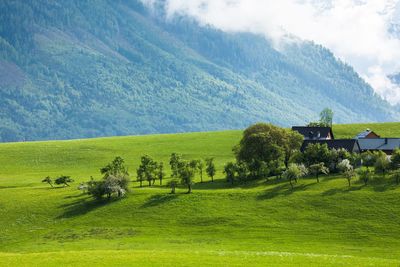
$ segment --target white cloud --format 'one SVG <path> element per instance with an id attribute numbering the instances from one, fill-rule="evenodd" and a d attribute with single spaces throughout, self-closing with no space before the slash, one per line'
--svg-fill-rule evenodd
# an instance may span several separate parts
<path id="1" fill-rule="evenodd" d="M 305 40 L 312 40 L 332 50 L 335 55 L 351 65 L 370 83 L 377 93 L 392 103 L 400 103 L 400 89 L 390 82 L 385 75 L 400 71 L 400 40 L 393 37 L 387 30 L 392 22 L 400 22 L 400 0 L 264 0 L 166 0 L 167 15 L 185 14 L 193 17 L 203 24 L 209 24 L 225 31 L 245 31 L 263 34 L 277 43 L 281 42 L 287 35 L 292 35 Z M 142 0 L 149 3 L 153 3 L 157 0 Z"/>

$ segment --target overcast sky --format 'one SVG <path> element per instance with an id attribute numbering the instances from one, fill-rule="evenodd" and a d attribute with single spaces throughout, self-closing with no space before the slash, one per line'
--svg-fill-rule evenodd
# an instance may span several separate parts
<path id="1" fill-rule="evenodd" d="M 392 24 L 400 23 L 400 0 L 277 0 L 166 0 L 168 13 L 170 17 L 176 14 L 184 14 L 193 17 L 203 24 L 209 24 L 225 31 L 247 31 L 266 35 L 278 45 L 290 34 L 304 40 L 311 40 L 328 48 L 333 51 L 335 55 L 354 67 L 359 74 L 382 96 L 392 103 L 400 103 L 400 88 L 391 83 L 387 76 L 389 74 L 400 72 L 400 40 L 388 31 Z M 157 0 L 142 0 L 149 3 Z M 400 37 L 400 26 L 398 35 Z"/>

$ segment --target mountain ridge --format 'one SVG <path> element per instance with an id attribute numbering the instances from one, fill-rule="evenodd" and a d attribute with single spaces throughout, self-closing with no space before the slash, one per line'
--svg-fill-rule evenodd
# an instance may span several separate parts
<path id="1" fill-rule="evenodd" d="M 372 89 L 348 66 L 341 63 L 326 49 L 311 43 L 296 44 L 289 47 L 283 52 L 275 50 L 264 37 L 246 33 L 225 33 L 208 26 L 202 27 L 188 17 L 178 17 L 168 20 L 155 16 L 138 1 L 97 1 L 95 5 L 90 1 L 72 1 L 66 2 L 41 0 L 33 2 L 0 2 L 2 13 L 0 26 L 0 96 L 4 100 L 0 104 L 0 141 L 11 141 L 78 138 L 119 135 L 234 129 L 243 128 L 256 121 L 267 121 L 284 126 L 303 123 L 314 119 L 321 109 L 328 106 L 335 110 L 337 122 L 373 121 L 394 121 L 398 113 L 389 104 L 375 95 Z"/>

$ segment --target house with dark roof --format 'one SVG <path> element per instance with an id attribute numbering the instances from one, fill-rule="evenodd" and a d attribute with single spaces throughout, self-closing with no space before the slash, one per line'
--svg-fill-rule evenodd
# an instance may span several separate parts
<path id="1" fill-rule="evenodd" d="M 296 131 L 302 135 L 303 135 L 305 141 L 306 140 L 329 140 L 334 139 L 333 130 L 329 127 L 318 127 L 298 126 L 293 126 L 291 130 Z"/>
<path id="2" fill-rule="evenodd" d="M 331 149 L 344 149 L 351 153 L 360 153 L 361 149 L 358 140 L 354 139 L 335 139 L 333 140 L 304 140 L 304 141 L 300 150 L 301 150 L 302 153 L 306 149 L 309 144 L 316 144 L 318 143 L 322 145 L 323 144 L 327 144 L 328 148 Z"/>
<path id="3" fill-rule="evenodd" d="M 366 130 L 360 133 L 356 136 L 355 135 L 355 139 L 367 139 L 380 138 L 380 136 L 371 130 L 370 129 L 366 129 Z"/>
<path id="4" fill-rule="evenodd" d="M 358 139 L 358 142 L 360 146 L 361 150 L 361 152 L 370 151 L 378 151 L 380 150 L 384 152 L 389 155 L 391 155 L 395 149 L 396 149 L 400 148 L 400 138 L 361 138 L 363 139 Z"/>

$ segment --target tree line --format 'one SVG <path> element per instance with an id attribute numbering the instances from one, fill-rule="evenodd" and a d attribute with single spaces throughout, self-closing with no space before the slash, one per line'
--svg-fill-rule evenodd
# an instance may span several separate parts
<path id="1" fill-rule="evenodd" d="M 300 178 L 307 176 L 315 177 L 317 183 L 321 182 L 320 177 L 331 173 L 342 174 L 350 187 L 352 179 L 358 177 L 366 186 L 374 175 L 391 176 L 398 185 L 400 181 L 400 149 L 395 150 L 390 158 L 382 151 L 372 152 L 368 151 L 361 154 L 351 153 L 344 149 L 329 149 L 326 144 L 309 144 L 302 153 L 300 149 L 303 141 L 303 136 L 295 131 L 278 127 L 271 124 L 259 123 L 249 127 L 243 132 L 243 136 L 238 145 L 233 148 L 236 161 L 226 163 L 223 170 L 227 183 L 234 184 L 259 179 L 269 179 L 273 177 L 287 181 L 293 189 Z M 109 199 L 113 196 L 122 197 L 129 191 L 130 175 L 124 161 L 121 157 L 117 157 L 99 171 L 103 178 L 97 181 L 91 177 L 90 181 L 80 184 L 78 188 L 97 199 L 105 197 Z M 180 185 L 187 187 L 187 193 L 192 193 L 195 175 L 199 174 L 201 184 L 206 174 L 213 183 L 216 173 L 215 158 L 186 160 L 179 153 L 172 153 L 169 158 L 170 178 L 167 184 L 171 189 L 172 194 L 176 193 L 176 188 Z M 166 175 L 163 161 L 158 162 L 148 155 L 140 157 L 140 163 L 136 171 L 136 179 L 142 188 L 147 181 L 148 186 L 154 186 L 157 180 L 162 186 Z M 64 187 L 68 186 L 74 180 L 69 176 L 62 176 L 55 178 L 47 177 L 41 181 L 54 188 L 54 184 Z"/>

